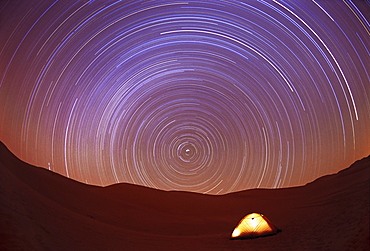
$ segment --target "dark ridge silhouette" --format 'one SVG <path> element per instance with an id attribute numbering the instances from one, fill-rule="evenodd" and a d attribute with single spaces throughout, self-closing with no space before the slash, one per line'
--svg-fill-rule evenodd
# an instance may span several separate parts
<path id="1" fill-rule="evenodd" d="M 304 186 L 280 189 L 254 189 L 222 195 L 208 195 L 186 192 L 169 192 L 128 184 L 119 184 L 103 187 L 88 185 L 72 180 L 42 168 L 35 167 L 19 160 L 1 142 L 0 147 L 0 250 L 369 250 L 370 246 L 369 224 L 370 156 L 356 162 L 348 168 L 336 174 L 322 177 Z M 240 219 L 250 212 L 260 212 L 267 216 L 271 222 L 283 231 L 276 235 L 248 240 L 230 240 L 231 233 Z"/>

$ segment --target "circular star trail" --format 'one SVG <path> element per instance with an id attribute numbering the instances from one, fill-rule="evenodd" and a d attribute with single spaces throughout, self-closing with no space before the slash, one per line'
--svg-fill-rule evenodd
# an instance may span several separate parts
<path id="1" fill-rule="evenodd" d="M 279 1 L 275 0 L 243 1 L 226 0 L 192 1 L 164 1 L 160 0 L 132 1 L 38 1 L 1 1 L 0 42 L 0 119 L 0 137 L 21 159 L 83 182 L 100 185 L 127 182 L 165 190 L 179 190 L 215 194 L 220 194 L 252 188 L 273 188 L 302 185 L 322 175 L 335 172 L 370 153 L 369 50 L 369 1 Z"/>

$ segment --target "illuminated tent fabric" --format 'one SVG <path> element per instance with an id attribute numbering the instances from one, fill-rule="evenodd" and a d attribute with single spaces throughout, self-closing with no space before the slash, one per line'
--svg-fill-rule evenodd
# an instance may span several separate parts
<path id="1" fill-rule="evenodd" d="M 272 224 L 267 218 L 267 217 L 259 213 L 252 213 L 247 215 L 238 223 L 238 224 L 232 233 L 231 238 L 232 239 L 257 238 L 256 237 L 271 235 L 275 234 L 280 230 Z"/>

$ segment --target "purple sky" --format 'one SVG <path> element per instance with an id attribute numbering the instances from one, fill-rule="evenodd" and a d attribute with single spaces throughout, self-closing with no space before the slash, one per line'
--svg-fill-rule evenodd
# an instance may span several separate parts
<path id="1" fill-rule="evenodd" d="M 302 185 L 325 174 L 336 172 L 370 153 L 369 14 L 369 1 L 324 1 L 320 0 L 272 1 L 264 0 L 148 1 L 50 1 L 4 0 L 0 5 L 0 139 L 22 160 L 51 170 L 82 182 L 99 185 L 126 182 L 167 190 L 182 190 L 218 194 L 259 187 L 273 188 Z"/>

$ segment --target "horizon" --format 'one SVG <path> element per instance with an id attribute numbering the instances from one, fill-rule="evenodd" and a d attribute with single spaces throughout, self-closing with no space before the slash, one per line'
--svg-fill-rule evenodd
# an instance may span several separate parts
<path id="1" fill-rule="evenodd" d="M 313 183 L 320 179 L 331 176 L 336 175 L 351 168 L 355 164 L 364 160 L 365 159 L 370 159 L 370 155 L 359 159 L 355 161 L 345 168 L 340 170 L 337 172 L 329 174 L 326 174 L 315 179 L 307 183 L 302 185 L 286 187 L 276 188 L 251 188 L 242 190 L 234 191 L 227 193 L 216 194 L 206 193 L 202 193 L 193 191 L 179 190 L 164 190 L 159 188 L 155 188 L 143 185 L 125 182 L 109 184 L 104 186 L 97 184 L 91 184 L 71 178 L 61 174 L 49 169 L 42 167 L 33 165 L 24 161 L 14 154 L 7 146 L 4 142 L 0 141 L 0 145 L 4 146 L 6 151 L 12 156 L 16 158 L 16 160 L 21 162 L 32 168 L 43 170 L 57 175 L 71 181 L 76 182 L 80 184 L 94 187 L 105 188 L 122 185 L 127 185 L 141 188 L 165 192 L 181 192 L 195 194 L 215 196 L 221 196 L 231 194 L 240 193 L 248 191 L 259 190 L 275 190 L 288 189 L 304 187 Z"/>

